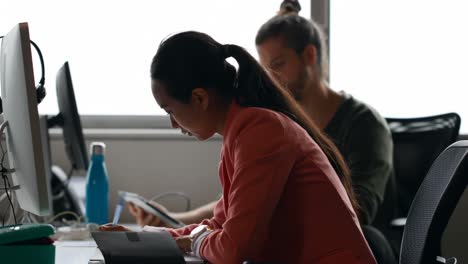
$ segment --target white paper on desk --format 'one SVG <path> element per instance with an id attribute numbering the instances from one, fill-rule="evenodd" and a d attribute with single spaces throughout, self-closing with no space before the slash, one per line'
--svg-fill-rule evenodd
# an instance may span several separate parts
<path id="1" fill-rule="evenodd" d="M 64 247 L 97 247 L 97 245 L 95 241 L 93 240 L 77 241 L 69 240 L 65 240 L 63 241 L 56 241 L 55 240 L 54 245 Z"/>

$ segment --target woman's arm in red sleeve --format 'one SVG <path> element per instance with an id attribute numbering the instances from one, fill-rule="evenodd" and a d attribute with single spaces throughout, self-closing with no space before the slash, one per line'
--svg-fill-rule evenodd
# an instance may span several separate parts
<path id="1" fill-rule="evenodd" d="M 221 228 L 222 224 L 220 222 L 217 218 L 224 216 L 223 207 L 223 198 L 222 198 L 216 202 L 216 206 L 215 207 L 214 212 L 216 212 L 212 218 L 210 219 L 206 219 L 202 221 L 200 223 L 188 225 L 178 229 L 173 229 L 169 228 L 165 229 L 174 237 L 177 237 L 187 235 L 189 235 L 193 229 L 195 229 L 199 224 L 206 225 L 210 227 L 210 229 L 217 229 Z"/>

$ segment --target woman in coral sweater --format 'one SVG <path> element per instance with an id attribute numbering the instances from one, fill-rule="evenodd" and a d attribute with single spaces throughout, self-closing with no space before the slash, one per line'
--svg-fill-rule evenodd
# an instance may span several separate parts
<path id="1" fill-rule="evenodd" d="M 306 116 L 286 90 L 278 86 L 248 52 L 236 45 L 222 45 L 207 35 L 199 32 L 184 32 L 170 37 L 162 42 L 151 64 L 152 90 L 155 100 L 169 115 L 173 128 L 180 128 L 182 132 L 204 141 L 217 133 L 224 137 L 219 173 L 223 194 L 214 211 L 214 217 L 201 223 L 170 231 L 180 248 L 185 252 L 190 251 L 211 263 L 240 263 L 244 260 L 281 263 L 376 263 L 359 226 L 356 204 L 346 165 L 336 148 Z M 225 60 L 231 56 L 238 64 L 238 70 Z"/>

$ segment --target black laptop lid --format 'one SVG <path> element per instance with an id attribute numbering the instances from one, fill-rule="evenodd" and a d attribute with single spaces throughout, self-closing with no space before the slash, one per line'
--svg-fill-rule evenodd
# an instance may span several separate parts
<path id="1" fill-rule="evenodd" d="M 173 264 L 181 264 L 185 262 L 182 252 L 178 247 L 175 241 L 167 231 L 160 231 L 156 232 L 92 232 L 92 235 L 104 257 L 106 264 L 125 264 L 129 263 L 150 264 L 158 263 Z"/>

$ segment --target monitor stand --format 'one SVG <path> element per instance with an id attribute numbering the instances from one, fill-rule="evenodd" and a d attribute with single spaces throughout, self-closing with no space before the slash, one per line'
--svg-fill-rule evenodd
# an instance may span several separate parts
<path id="1" fill-rule="evenodd" d="M 68 180 L 68 176 L 60 167 L 53 165 L 51 168 L 51 182 L 52 190 L 54 191 L 58 190 L 59 193 L 54 193 L 53 204 L 53 208 L 54 214 L 61 212 L 67 211 L 71 211 L 75 213 L 79 216 L 84 216 L 84 201 L 79 196 L 74 187 L 75 183 L 74 177 Z"/>

